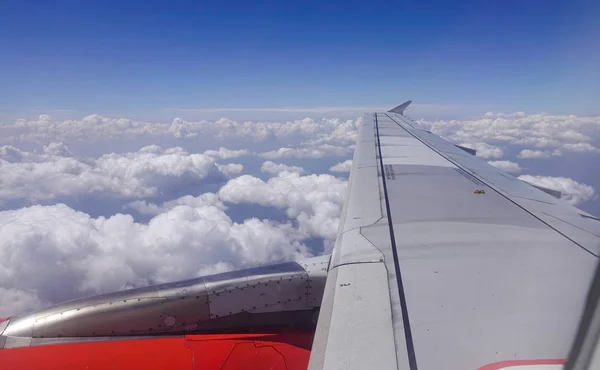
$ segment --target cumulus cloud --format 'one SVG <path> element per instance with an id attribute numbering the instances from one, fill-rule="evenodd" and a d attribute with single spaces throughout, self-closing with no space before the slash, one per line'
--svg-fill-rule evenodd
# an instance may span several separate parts
<path id="1" fill-rule="evenodd" d="M 349 147 L 344 147 L 327 144 L 325 144 L 312 148 L 297 148 L 287 147 L 259 154 L 259 157 L 269 159 L 296 158 L 322 158 L 330 156 L 343 156 L 347 154 L 353 149 Z"/>
<path id="2" fill-rule="evenodd" d="M 154 216 L 168 211 L 178 206 L 184 205 L 195 208 L 209 206 L 213 206 L 221 210 L 225 211 L 226 207 L 215 193 L 205 193 L 198 196 L 187 195 L 174 200 L 164 202 L 160 205 L 142 200 L 138 200 L 128 203 L 123 209 L 132 209 L 141 214 L 150 215 Z"/>
<path id="3" fill-rule="evenodd" d="M 283 172 L 293 172 L 302 174 L 306 171 L 301 167 L 295 166 L 291 166 L 270 161 L 265 161 L 261 166 L 261 172 L 269 174 L 273 174 L 276 175 Z"/>
<path id="4" fill-rule="evenodd" d="M 523 169 L 522 169 L 518 163 L 505 160 L 501 161 L 488 161 L 488 165 L 489 164 L 500 169 L 509 173 L 517 173 L 522 172 Z"/>
<path id="5" fill-rule="evenodd" d="M 350 172 L 352 168 L 352 165 L 353 161 L 351 160 L 347 160 L 345 161 L 337 164 L 329 168 L 329 171 L 334 172 Z"/>
<path id="6" fill-rule="evenodd" d="M 319 133 L 315 139 L 306 140 L 303 144 L 307 145 L 338 144 L 336 145 L 352 144 L 356 142 L 357 136 L 357 128 L 362 122 L 362 117 L 359 117 L 356 121 L 350 120 L 343 122 L 333 120 L 334 130 L 328 133 Z"/>
<path id="7" fill-rule="evenodd" d="M 251 154 L 247 149 L 239 150 L 233 150 L 221 147 L 217 150 L 208 150 L 203 153 L 208 156 L 221 159 L 228 159 L 237 158 L 243 156 Z"/>
<path id="8" fill-rule="evenodd" d="M 502 148 L 497 147 L 486 143 L 480 142 L 474 143 L 463 143 L 459 145 L 461 146 L 476 150 L 476 156 L 487 159 L 488 158 L 500 158 L 504 155 Z"/>
<path id="9" fill-rule="evenodd" d="M 561 145 L 560 149 L 562 149 L 577 152 L 599 152 L 598 148 L 597 148 L 590 144 L 586 142 L 581 142 L 579 143 L 569 143 Z"/>
<path id="10" fill-rule="evenodd" d="M 270 206 L 285 209 L 288 216 L 298 222 L 299 230 L 307 235 L 320 237 L 326 239 L 326 243 L 331 243 L 337 235 L 337 228 L 343 204 L 347 182 L 330 175 L 309 175 L 305 176 L 292 172 L 283 172 L 265 182 L 258 178 L 248 175 L 244 175 L 228 181 L 219 191 L 219 196 L 223 201 L 233 203 L 252 203 L 264 206 Z"/>
<path id="11" fill-rule="evenodd" d="M 0 176 L 4 184 L 0 189 L 0 200 L 22 199 L 31 202 L 66 196 L 73 197 L 86 194 L 99 194 L 117 197 L 131 197 L 136 198 L 156 196 L 164 188 L 183 183 L 193 183 L 205 180 L 216 180 L 223 177 L 238 174 L 244 169 L 240 164 L 219 165 L 213 158 L 204 154 L 191 154 L 179 147 L 164 149 L 155 145 L 143 147 L 137 152 L 105 154 L 98 158 L 77 158 L 72 156 L 67 147 L 60 143 L 52 143 L 44 147 L 44 154 L 39 154 L 20 150 L 11 146 L 0 147 Z"/>
<path id="12" fill-rule="evenodd" d="M 576 205 L 596 197 L 596 191 L 592 186 L 578 183 L 578 182 L 570 178 L 560 177 L 542 176 L 521 175 L 518 178 L 524 181 L 543 187 L 559 191 L 563 194 L 561 198 L 574 205 Z"/>
<path id="13" fill-rule="evenodd" d="M 177 118 L 169 122 L 149 122 L 92 115 L 76 120 L 56 120 L 46 114 L 32 119 L 0 124 L 0 155 L 0 201 L 23 200 L 31 202 L 68 196 L 93 197 L 99 195 L 110 196 L 124 214 L 106 213 L 105 217 L 98 217 L 69 207 L 82 207 L 76 202 L 70 205 L 35 206 L 0 212 L 0 316 L 80 296 L 304 257 L 312 253 L 306 245 L 321 237 L 327 250 L 335 240 L 347 182 L 329 174 L 306 175 L 300 160 L 344 156 L 352 153 L 360 120 L 305 119 L 276 122 L 220 120 L 192 122 Z M 597 153 L 596 141 L 600 136 L 600 117 L 561 116 L 545 114 L 529 115 L 521 112 L 512 114 L 490 113 L 475 119 L 459 121 L 418 121 L 425 128 L 454 142 L 473 148 L 492 165 L 513 173 L 523 171 L 517 162 L 497 159 L 519 152 L 521 158 L 555 157 L 567 152 Z M 595 198 L 593 187 L 569 179 L 526 175 L 519 177 L 529 182 L 561 191 L 567 200 L 575 204 Z M 237 208 L 233 204 L 256 205 L 284 210 L 290 220 L 283 222 L 254 219 L 234 222 L 227 213 Z M 95 138 L 113 146 L 92 154 L 79 155 Z M 197 186 L 190 186 L 170 197 L 167 190 L 178 184 L 196 185 L 206 184 L 211 193 L 200 194 Z M 345 157 L 329 169 L 333 172 L 350 170 L 352 162 Z M 260 172 L 273 176 L 266 181 L 242 172 L 260 166 Z M 135 220 L 129 212 L 150 221 L 143 223 Z M 279 163 L 291 158 L 296 166 Z M 227 162 L 236 158 L 245 165 Z M 218 185 L 228 179 L 227 183 L 218 190 Z"/>
<path id="14" fill-rule="evenodd" d="M 220 165 L 222 164 L 215 164 L 219 171 L 224 174 L 231 177 L 234 175 L 236 175 L 240 174 L 243 170 L 243 165 L 230 163 L 231 164 Z"/>
<path id="15" fill-rule="evenodd" d="M 147 224 L 136 223 L 130 215 L 117 214 L 108 218 L 103 217 L 95 218 L 61 204 L 50 206 L 34 206 L 0 213 L 0 293 L 2 297 L 0 315 L 15 314 L 24 309 L 36 308 L 43 303 L 52 303 L 88 294 L 92 294 L 192 277 L 212 272 L 310 256 L 307 247 L 299 241 L 299 233 L 289 224 L 276 223 L 268 220 L 249 219 L 241 223 L 232 222 L 221 206 L 209 204 L 215 199 L 212 195 L 202 200 L 179 200 L 180 205 L 170 204 L 162 206 L 162 211 Z"/>
<path id="16" fill-rule="evenodd" d="M 356 126 L 354 121 L 341 121 L 336 118 L 316 120 L 309 118 L 283 122 L 237 121 L 224 118 L 214 121 L 204 121 L 192 122 L 176 117 L 172 122 L 168 123 L 137 121 L 124 118 L 114 118 L 93 114 L 78 120 L 53 120 L 49 115 L 42 115 L 33 120 L 20 119 L 13 123 L 0 126 L 0 137 L 10 140 L 41 140 L 62 141 L 74 139 L 113 138 L 148 136 L 153 137 L 196 138 L 202 136 L 221 138 L 246 138 L 257 141 L 262 141 L 268 138 L 282 138 L 294 136 L 308 140 L 318 138 L 319 144 L 329 142 L 345 142 L 351 139 Z"/>
<path id="17" fill-rule="evenodd" d="M 548 158 L 552 156 L 552 153 L 547 151 L 525 149 L 525 150 L 520 151 L 518 155 L 519 158 L 529 159 L 534 158 Z"/>
<path id="18" fill-rule="evenodd" d="M 468 142 L 507 143 L 524 146 L 528 146 L 531 151 L 544 150 L 540 153 L 551 153 L 555 155 L 561 155 L 562 151 L 552 152 L 557 149 L 562 149 L 568 151 L 598 151 L 589 142 L 600 136 L 600 117 L 580 117 L 573 115 L 554 115 L 545 113 L 533 114 L 526 114 L 522 112 L 508 114 L 488 112 L 483 117 L 470 120 L 443 120 L 433 121 L 419 120 L 418 122 L 436 134 L 447 138 L 455 142 Z M 526 158 L 542 158 L 539 156 Z"/>

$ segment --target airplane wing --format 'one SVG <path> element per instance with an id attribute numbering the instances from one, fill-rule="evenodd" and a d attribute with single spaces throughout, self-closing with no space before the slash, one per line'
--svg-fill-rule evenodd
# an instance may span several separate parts
<path id="1" fill-rule="evenodd" d="M 571 350 L 570 368 L 587 368 L 600 332 L 600 277 L 593 278 L 600 249 L 600 220 L 556 198 L 561 194 L 520 181 L 474 156 L 474 150 L 454 145 L 426 131 L 404 115 L 408 101 L 386 112 L 365 115 L 358 137 L 345 204 L 333 255 L 238 271 L 70 301 L 34 313 L 0 320 L 0 367 L 4 368 L 225 369 L 413 369 L 522 369 L 561 368 Z"/>
<path id="2" fill-rule="evenodd" d="M 309 369 L 496 369 L 512 366 L 538 365 L 562 367 L 573 343 L 600 252 L 600 220 L 556 198 L 556 192 L 549 194 L 509 175 L 474 156 L 472 152 L 441 139 L 403 115 L 408 102 L 387 112 L 364 115 L 358 137 L 345 207 L 330 266 L 310 361 Z"/>

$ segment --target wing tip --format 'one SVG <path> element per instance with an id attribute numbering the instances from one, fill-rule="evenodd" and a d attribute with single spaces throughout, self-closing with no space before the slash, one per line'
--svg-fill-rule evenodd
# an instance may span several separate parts
<path id="1" fill-rule="evenodd" d="M 397 113 L 403 115 L 404 111 L 412 102 L 413 101 L 409 100 L 389 110 L 388 112 Z"/>

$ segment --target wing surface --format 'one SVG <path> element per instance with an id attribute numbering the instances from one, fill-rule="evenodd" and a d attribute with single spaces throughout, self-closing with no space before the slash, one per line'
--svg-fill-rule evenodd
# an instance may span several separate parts
<path id="1" fill-rule="evenodd" d="M 359 132 L 345 207 L 331 261 L 309 366 L 313 369 L 357 369 L 368 368 L 391 369 L 458 369 L 501 368 L 501 364 L 562 364 L 569 353 L 600 251 L 600 220 L 504 172 L 422 128 L 402 114 L 386 112 L 365 115 Z"/>

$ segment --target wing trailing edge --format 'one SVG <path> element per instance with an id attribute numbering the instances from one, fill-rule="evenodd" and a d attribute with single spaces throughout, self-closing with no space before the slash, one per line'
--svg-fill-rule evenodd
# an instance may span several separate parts
<path id="1" fill-rule="evenodd" d="M 520 180 L 546 193 L 558 199 L 559 199 L 562 197 L 562 193 L 560 191 L 543 187 L 523 180 Z"/>
<path id="2" fill-rule="evenodd" d="M 476 155 L 476 151 L 475 149 L 469 148 L 455 144 L 456 147 L 459 148 L 464 151 L 470 154 L 475 156 Z"/>

